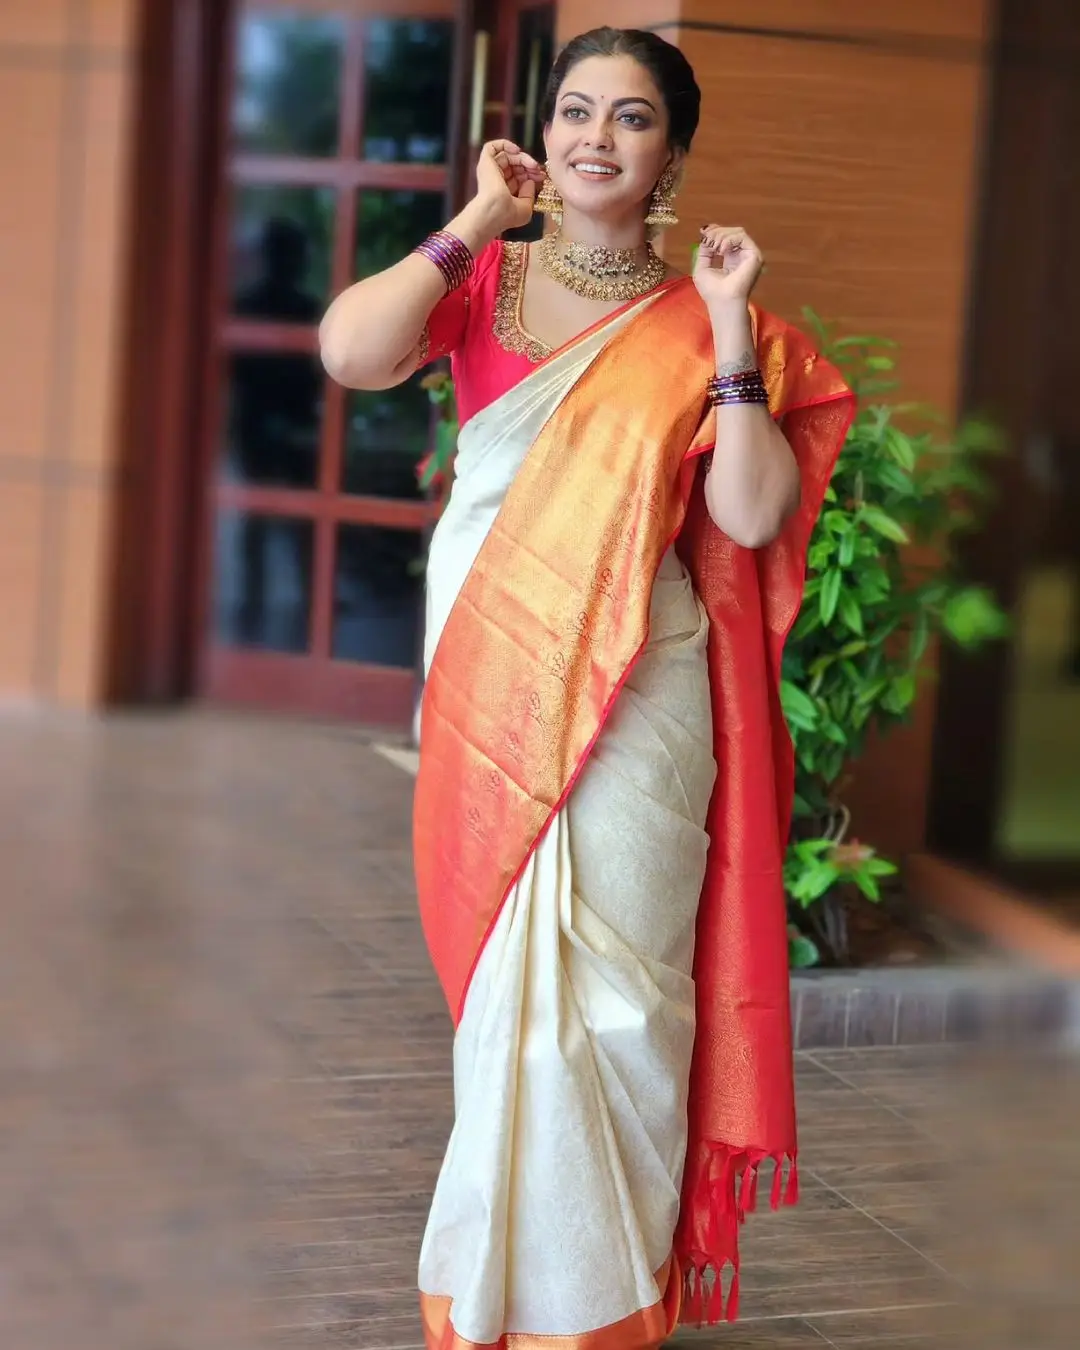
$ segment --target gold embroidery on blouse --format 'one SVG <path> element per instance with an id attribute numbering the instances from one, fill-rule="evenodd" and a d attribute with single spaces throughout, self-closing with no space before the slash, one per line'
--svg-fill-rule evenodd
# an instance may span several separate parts
<path id="1" fill-rule="evenodd" d="M 528 244 L 522 241 L 509 241 L 504 243 L 494 307 L 492 330 L 497 341 L 508 353 L 524 356 L 533 363 L 539 363 L 551 355 L 552 349 L 528 333 L 523 326 L 521 312 L 528 257 Z"/>
<path id="2" fill-rule="evenodd" d="M 418 359 L 417 364 L 418 368 L 422 367 L 427 364 L 431 356 L 431 339 L 429 327 L 426 323 L 421 331 L 418 347 Z"/>

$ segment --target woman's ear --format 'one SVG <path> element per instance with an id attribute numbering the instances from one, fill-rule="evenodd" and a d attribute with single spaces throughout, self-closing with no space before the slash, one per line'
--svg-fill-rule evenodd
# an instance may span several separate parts
<path id="1" fill-rule="evenodd" d="M 676 177 L 681 173 L 684 167 L 687 156 L 686 150 L 681 146 L 676 146 L 672 151 L 671 156 L 666 167 L 669 168 Z"/>

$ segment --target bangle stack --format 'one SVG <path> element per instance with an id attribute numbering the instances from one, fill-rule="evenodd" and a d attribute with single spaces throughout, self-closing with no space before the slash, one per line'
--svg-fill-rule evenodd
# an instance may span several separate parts
<path id="1" fill-rule="evenodd" d="M 739 404 L 768 404 L 768 396 L 763 379 L 759 371 L 755 369 L 730 375 L 712 377 L 707 384 L 707 395 L 709 403 L 715 407 Z"/>
<path id="2" fill-rule="evenodd" d="M 462 286 L 474 271 L 475 261 L 472 253 L 464 242 L 449 232 L 442 230 L 432 234 L 413 250 L 434 264 L 444 279 L 448 294 Z"/>

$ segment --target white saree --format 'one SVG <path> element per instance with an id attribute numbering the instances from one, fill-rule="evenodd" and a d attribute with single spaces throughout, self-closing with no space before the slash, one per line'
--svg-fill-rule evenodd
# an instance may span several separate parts
<path id="1" fill-rule="evenodd" d="M 507 1338 L 572 1337 L 575 1345 L 660 1302 L 678 1211 L 686 1142 L 687 1091 L 695 1022 L 692 970 L 695 919 L 707 858 L 706 814 L 716 775 L 706 658 L 707 619 L 681 564 L 671 551 L 663 560 L 652 594 L 649 643 L 631 673 L 565 807 L 557 813 L 502 910 L 470 985 L 454 1048 L 455 1120 L 420 1256 L 419 1284 L 424 1296 L 447 1303 L 453 1335 L 438 1346 L 498 1346 Z M 429 669 L 445 623 L 518 470 L 542 427 L 616 330 L 642 310 L 637 305 L 548 362 L 469 422 L 460 433 L 453 493 L 433 537 L 429 563 L 425 666 Z"/>

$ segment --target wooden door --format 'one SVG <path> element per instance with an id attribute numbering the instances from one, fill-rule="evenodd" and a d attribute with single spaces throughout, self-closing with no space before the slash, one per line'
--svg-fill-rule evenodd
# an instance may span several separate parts
<path id="1" fill-rule="evenodd" d="M 226 147 L 218 205 L 214 312 L 208 344 L 203 468 L 210 495 L 202 558 L 201 693 L 212 700 L 404 726 L 411 716 L 421 631 L 422 555 L 434 508 L 417 485 L 416 466 L 428 447 L 432 411 L 417 378 L 389 392 L 346 392 L 325 377 L 317 353 L 317 323 L 329 299 L 345 286 L 392 263 L 447 219 L 452 202 L 459 53 L 466 39 L 455 0 L 244 0 L 234 12 L 226 69 Z"/>

